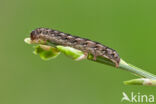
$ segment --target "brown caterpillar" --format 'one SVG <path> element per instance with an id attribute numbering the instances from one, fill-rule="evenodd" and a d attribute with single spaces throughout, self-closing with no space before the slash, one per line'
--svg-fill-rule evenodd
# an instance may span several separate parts
<path id="1" fill-rule="evenodd" d="M 110 60 L 114 63 L 115 63 L 116 67 L 119 67 L 120 58 L 116 51 L 112 49 L 97 42 L 89 40 L 89 39 L 82 38 L 65 33 L 59 31 L 46 28 L 39 28 L 35 29 L 35 30 L 31 32 L 31 38 L 32 42 L 34 40 L 41 40 L 48 41 L 50 42 L 58 45 L 69 46 L 79 50 L 83 51 L 85 55 L 88 55 L 88 53 L 92 54 L 94 56 L 94 60 L 96 60 L 96 57 L 99 56 L 106 58 Z"/>

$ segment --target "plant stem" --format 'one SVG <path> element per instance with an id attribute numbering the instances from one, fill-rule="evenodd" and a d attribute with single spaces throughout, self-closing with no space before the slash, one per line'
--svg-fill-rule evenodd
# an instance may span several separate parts
<path id="1" fill-rule="evenodd" d="M 129 71 L 141 77 L 152 79 L 155 79 L 156 81 L 156 75 L 153 74 L 143 70 L 139 68 L 127 63 L 122 59 L 121 60 L 119 66 L 120 69 L 125 69 L 123 70 Z"/>
<path id="2" fill-rule="evenodd" d="M 137 79 L 133 79 L 128 81 L 124 81 L 124 84 L 127 85 L 138 85 L 151 86 L 156 86 L 156 80 L 149 79 L 145 78 L 141 78 Z"/>
<path id="3" fill-rule="evenodd" d="M 82 51 L 75 49 L 71 47 L 69 47 L 58 45 L 53 44 L 49 42 L 48 41 L 45 45 L 41 45 L 41 43 L 36 43 L 41 47 L 36 47 L 36 54 L 39 54 L 41 58 L 46 60 L 50 58 L 54 58 L 54 57 L 59 55 L 59 52 L 63 53 L 67 56 L 70 56 L 72 59 L 77 60 L 87 59 L 93 61 L 100 63 L 106 64 L 114 67 L 115 65 L 112 61 L 106 58 L 102 57 L 97 57 L 95 61 L 93 55 L 89 54 L 86 58 L 86 56 Z M 123 84 L 130 85 L 152 85 L 156 86 L 156 75 L 153 74 L 143 70 L 128 63 L 127 63 L 122 59 L 120 59 L 119 68 L 130 72 L 138 76 L 143 77 L 140 79 L 135 79 L 123 82 L 125 83 Z M 31 41 L 30 38 L 27 38 L 26 37 L 25 42 L 29 44 L 33 44 L 35 43 Z M 48 49 L 47 47 L 48 45 Z M 52 48 L 49 48 L 50 47 Z"/>

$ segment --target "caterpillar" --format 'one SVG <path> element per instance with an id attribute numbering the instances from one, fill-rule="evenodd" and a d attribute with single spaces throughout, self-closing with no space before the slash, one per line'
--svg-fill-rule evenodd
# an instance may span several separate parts
<path id="1" fill-rule="evenodd" d="M 77 36 L 73 36 L 69 34 L 55 30 L 46 28 L 38 28 L 34 30 L 33 30 L 30 35 L 30 37 L 32 41 L 35 40 L 41 40 L 48 41 L 55 44 L 60 45 L 72 47 L 76 49 L 81 50 L 85 55 L 92 54 L 94 56 L 93 60 L 96 60 L 96 57 L 99 56 L 103 57 L 110 60 L 114 63 L 116 67 L 119 67 L 120 58 L 117 52 L 114 50 L 108 47 L 97 42 L 93 41 L 90 40 L 85 38 L 81 38 Z"/>

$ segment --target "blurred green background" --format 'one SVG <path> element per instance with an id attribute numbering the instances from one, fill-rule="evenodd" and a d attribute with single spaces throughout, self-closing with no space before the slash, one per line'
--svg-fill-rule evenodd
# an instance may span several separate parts
<path id="1" fill-rule="evenodd" d="M 24 38 L 29 37 L 30 32 L 36 28 L 41 27 L 46 27 L 51 28 L 83 37 L 100 42 L 116 50 L 124 60 L 148 71 L 156 74 L 155 64 L 156 54 L 156 50 L 155 46 L 156 40 L 156 0 L 35 0 L 0 0 L 0 7 L 0 48 L 0 104 L 121 104 L 122 92 L 126 92 L 128 94 L 131 92 L 145 94 L 147 95 L 152 94 L 156 96 L 156 87 L 134 86 L 126 86 L 121 82 L 138 77 L 136 77 L 130 73 L 109 66 L 85 60 L 76 62 L 63 55 L 60 56 L 54 60 L 46 61 L 41 60 L 40 58 L 32 53 L 33 49 L 32 47 L 24 43 Z"/>

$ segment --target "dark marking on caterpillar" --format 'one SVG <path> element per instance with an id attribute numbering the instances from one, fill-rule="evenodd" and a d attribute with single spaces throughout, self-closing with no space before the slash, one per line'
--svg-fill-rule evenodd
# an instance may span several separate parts
<path id="1" fill-rule="evenodd" d="M 96 60 L 96 57 L 99 56 L 106 58 L 112 61 L 116 66 L 117 67 L 119 67 L 120 58 L 117 52 L 114 50 L 106 46 L 94 41 L 88 40 L 90 39 L 81 38 L 77 36 L 73 36 L 69 34 L 61 32 L 56 30 L 45 28 L 38 28 L 33 31 L 32 31 L 30 36 L 31 38 L 31 40 L 36 40 L 38 39 L 48 41 L 55 44 L 66 46 L 72 47 L 79 50 L 83 51 L 84 53 L 91 54 L 94 56 L 94 60 Z"/>

